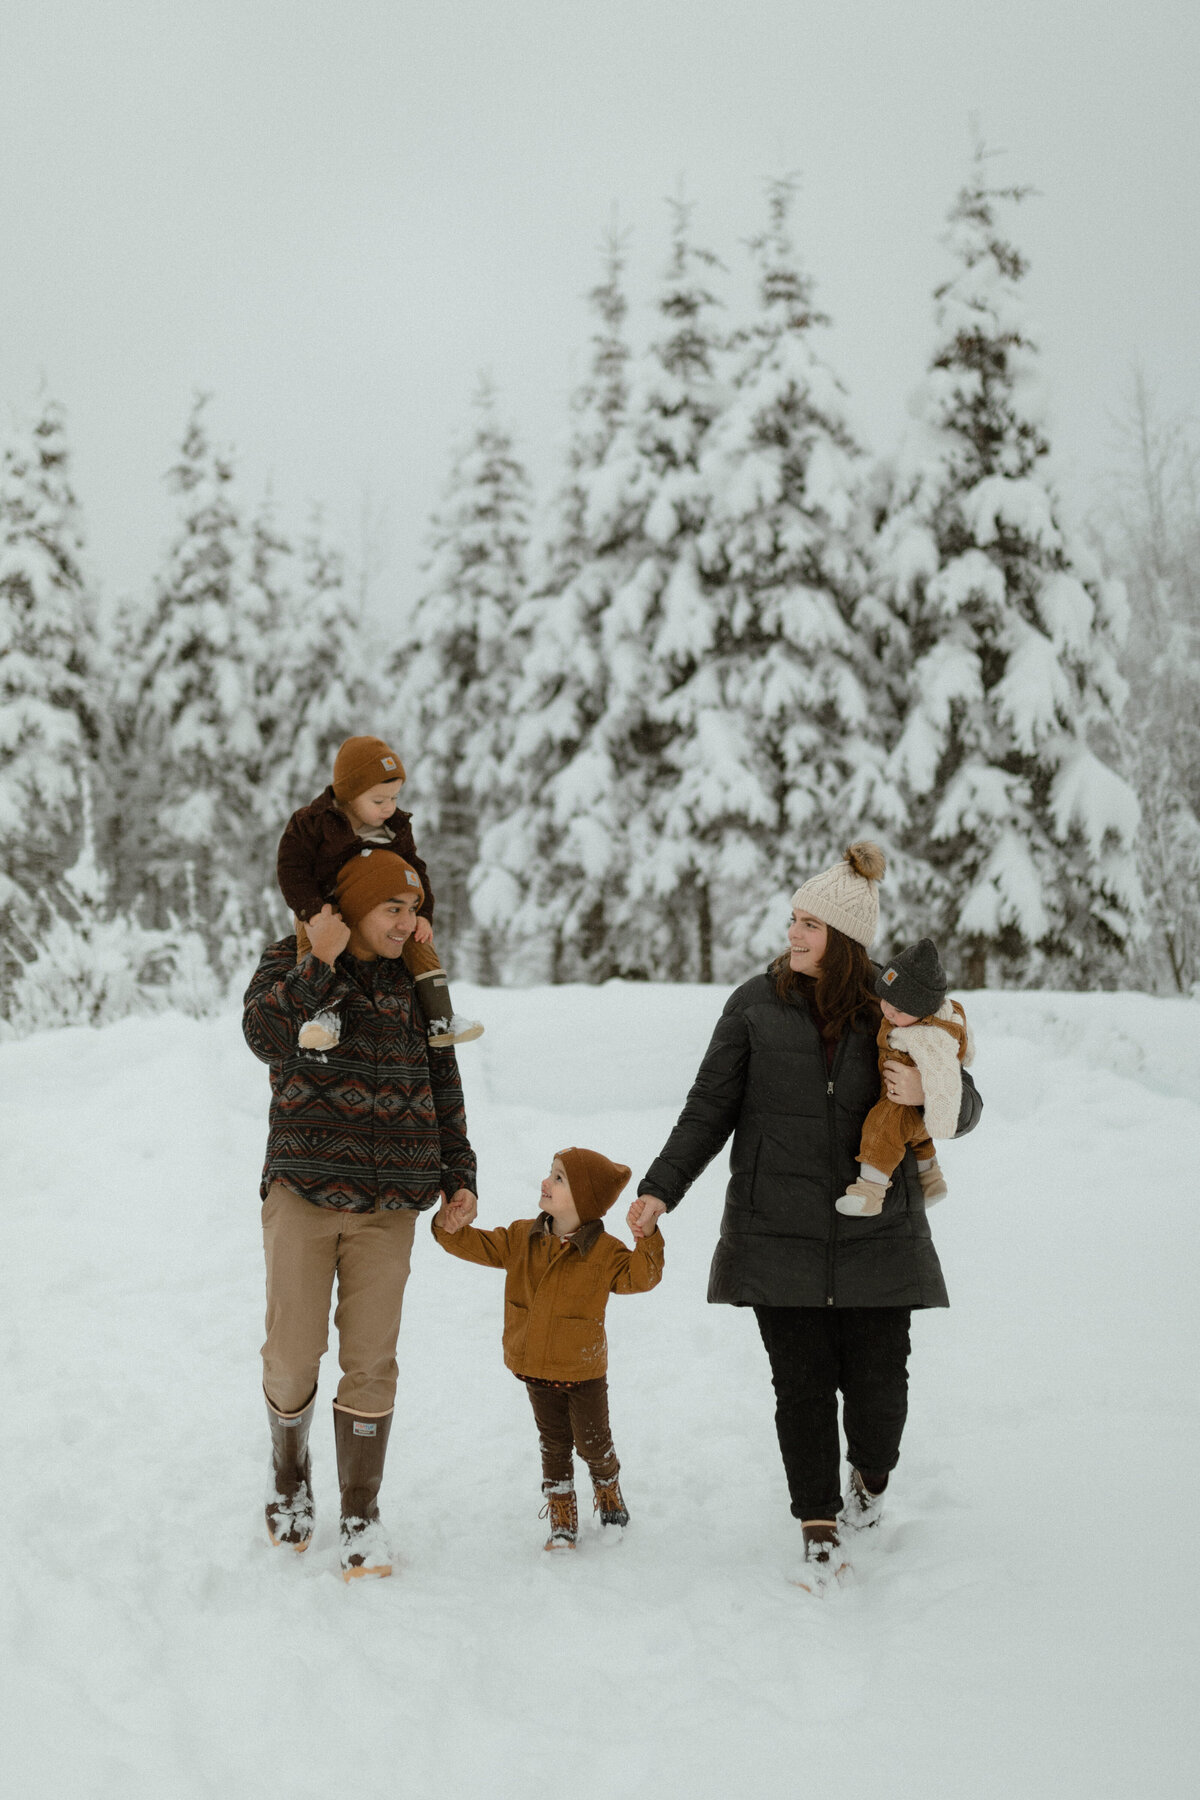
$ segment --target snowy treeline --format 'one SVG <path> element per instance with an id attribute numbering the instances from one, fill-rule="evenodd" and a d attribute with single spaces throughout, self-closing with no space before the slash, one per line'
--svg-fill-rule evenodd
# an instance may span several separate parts
<path id="1" fill-rule="evenodd" d="M 791 887 L 861 834 L 880 838 L 893 864 L 882 894 L 887 941 L 932 932 L 961 983 L 1190 986 L 1200 974 L 1200 816 L 1195 552 L 1200 544 L 1194 441 L 1137 390 L 1100 531 L 1089 545 L 1065 519 L 1053 484 L 1020 256 L 1002 223 L 1020 193 L 993 188 L 982 152 L 948 215 L 946 275 L 933 296 L 933 346 L 900 452 L 883 462 L 855 439 L 846 391 L 826 359 L 813 281 L 794 250 L 791 183 L 772 182 L 751 254 L 755 303 L 734 315 L 727 272 L 678 202 L 646 342 L 634 342 L 621 240 L 605 246 L 587 379 L 574 399 L 560 485 L 537 497 L 486 383 L 432 521 L 420 594 L 372 621 L 318 519 L 293 543 L 269 502 L 248 516 L 198 401 L 170 479 L 178 520 L 150 598 L 103 615 L 89 579 L 60 410 L 52 402 L 5 456 L 0 505 L 0 979 L 11 1024 L 104 1018 L 146 999 L 203 1009 L 286 920 L 273 880 L 274 844 L 288 814 L 323 788 L 339 740 L 368 729 L 394 741 L 410 770 L 406 800 L 439 897 L 439 939 L 454 968 L 483 979 L 737 978 L 778 947 Z"/>

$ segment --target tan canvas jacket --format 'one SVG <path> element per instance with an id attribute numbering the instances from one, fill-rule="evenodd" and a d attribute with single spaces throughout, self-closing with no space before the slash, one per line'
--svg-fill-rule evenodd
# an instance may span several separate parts
<path id="1" fill-rule="evenodd" d="M 588 1221 L 566 1242 L 555 1233 L 548 1214 L 518 1221 L 507 1227 L 483 1231 L 469 1225 L 450 1235 L 432 1222 L 434 1235 L 443 1248 L 460 1259 L 506 1270 L 503 1348 L 506 1365 L 519 1375 L 546 1380 L 568 1381 L 596 1379 L 607 1371 L 607 1352 L 604 1319 L 609 1294 L 644 1292 L 659 1284 L 665 1251 L 660 1231 L 638 1241 L 633 1250 L 605 1231 L 599 1221 Z"/>

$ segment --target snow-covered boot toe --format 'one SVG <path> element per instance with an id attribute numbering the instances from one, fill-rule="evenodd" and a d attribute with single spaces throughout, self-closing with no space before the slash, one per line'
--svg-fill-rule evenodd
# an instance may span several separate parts
<path id="1" fill-rule="evenodd" d="M 921 1188 L 926 1207 L 946 1197 L 948 1189 L 943 1173 L 935 1158 L 928 1167 L 918 1171 Z"/>
<path id="2" fill-rule="evenodd" d="M 473 1041 L 483 1035 L 484 1027 L 482 1023 L 468 1019 L 456 1013 L 448 1019 L 442 1018 L 429 1021 L 429 1042 L 432 1047 L 449 1047 Z"/>
<path id="3" fill-rule="evenodd" d="M 306 1550 L 314 1532 L 315 1516 L 308 1445 L 309 1431 L 315 1408 L 315 1392 L 306 1407 L 295 1415 L 281 1414 L 267 1401 L 272 1448 L 265 1512 L 267 1528 L 273 1545 L 289 1547 L 298 1553 Z"/>
<path id="4" fill-rule="evenodd" d="M 849 1574 L 851 1564 L 841 1551 L 836 1520 L 810 1520 L 802 1523 L 804 1547 L 804 1562 L 800 1573 L 792 1578 L 792 1583 L 819 1598 Z"/>
<path id="5" fill-rule="evenodd" d="M 599 1480 L 593 1477 L 594 1509 L 598 1514 L 601 1527 L 625 1528 L 629 1521 L 629 1514 L 621 1492 L 618 1475 L 614 1474 L 609 1480 Z M 619 1531 L 611 1535 L 619 1536 Z"/>
<path id="6" fill-rule="evenodd" d="M 871 1487 L 857 1468 L 851 1467 L 849 1485 L 850 1492 L 840 1516 L 840 1524 L 852 1530 L 866 1529 L 877 1525 L 882 1515 L 887 1476 L 872 1476 L 872 1482 L 879 1483 L 877 1488 Z"/>
<path id="7" fill-rule="evenodd" d="M 300 1048 L 311 1050 L 326 1050 L 336 1047 L 340 1041 L 340 1018 L 334 1011 L 322 1011 L 300 1025 L 297 1041 Z"/>
<path id="8" fill-rule="evenodd" d="M 845 1193 L 835 1201 L 835 1209 L 844 1216 L 873 1217 L 881 1212 L 890 1183 L 874 1182 L 861 1176 L 849 1185 Z"/>
<path id="9" fill-rule="evenodd" d="M 571 1482 L 542 1484 L 545 1503 L 539 1516 L 549 1520 L 549 1535 L 544 1546 L 545 1551 L 576 1548 L 578 1525 L 576 1496 Z"/>
<path id="10" fill-rule="evenodd" d="M 341 1501 L 339 1544 L 343 1579 L 369 1576 L 384 1577 L 392 1574 L 392 1556 L 380 1518 L 377 1500 L 382 1478 L 392 1414 L 372 1417 L 352 1413 L 334 1404 L 335 1441 Z"/>

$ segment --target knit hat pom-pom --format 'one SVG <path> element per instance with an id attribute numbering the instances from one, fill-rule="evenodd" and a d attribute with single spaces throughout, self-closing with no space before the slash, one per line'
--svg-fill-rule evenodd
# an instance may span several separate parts
<path id="1" fill-rule="evenodd" d="M 873 842 L 865 840 L 852 843 L 845 852 L 844 859 L 851 867 L 857 875 L 864 879 L 877 882 L 882 879 L 886 866 L 886 858 L 881 848 Z"/>

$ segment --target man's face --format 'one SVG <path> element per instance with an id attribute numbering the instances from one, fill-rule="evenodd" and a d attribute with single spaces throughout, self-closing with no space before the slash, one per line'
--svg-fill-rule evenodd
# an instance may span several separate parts
<path id="1" fill-rule="evenodd" d="M 418 900 L 408 895 L 385 900 L 363 917 L 352 929 L 349 947 L 352 954 L 383 957 L 393 959 L 400 956 L 416 925 Z"/>

